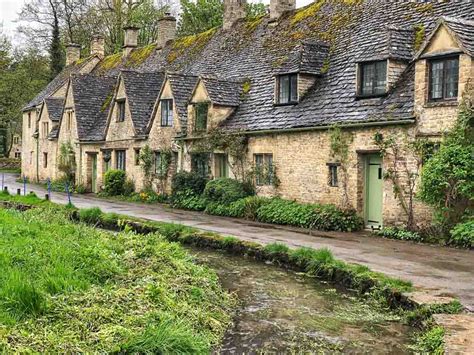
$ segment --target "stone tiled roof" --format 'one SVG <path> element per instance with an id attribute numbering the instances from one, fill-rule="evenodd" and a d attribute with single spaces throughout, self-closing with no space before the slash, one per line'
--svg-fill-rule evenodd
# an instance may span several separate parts
<path id="1" fill-rule="evenodd" d="M 57 122 L 59 121 L 62 115 L 64 102 L 64 98 L 58 98 L 50 97 L 45 99 L 45 103 L 47 107 L 48 111 L 49 117 L 52 121 Z"/>
<path id="2" fill-rule="evenodd" d="M 318 41 L 305 41 L 295 47 L 288 56 L 288 60 L 279 67 L 278 72 L 279 74 L 288 73 L 305 73 L 317 75 L 321 74 L 326 60 L 328 60 L 329 50 L 329 45 L 326 43 Z"/>
<path id="3" fill-rule="evenodd" d="M 176 73 L 167 73 L 167 79 L 169 80 L 174 99 L 174 103 L 179 116 L 180 121 L 182 126 L 186 128 L 187 120 L 187 106 L 191 95 L 197 82 L 198 78 L 197 76 L 188 75 L 184 75 Z"/>
<path id="4" fill-rule="evenodd" d="M 48 139 L 57 139 L 59 134 L 59 125 L 54 127 L 53 127 L 48 135 Z"/>
<path id="5" fill-rule="evenodd" d="M 106 123 L 106 119 L 110 108 L 116 81 L 116 77 L 100 76 L 88 75 L 79 75 L 71 77 L 71 82 L 73 93 L 79 140 L 88 141 L 99 141 L 104 138 Z"/>
<path id="6" fill-rule="evenodd" d="M 360 39 L 361 53 L 356 59 L 361 62 L 365 61 L 389 59 L 396 59 L 409 61 L 413 58 L 414 52 L 413 44 L 414 40 L 414 29 L 400 28 L 389 27 L 376 30 L 374 34 L 376 33 L 380 40 L 374 41 L 372 37 L 367 38 L 367 40 Z"/>
<path id="7" fill-rule="evenodd" d="M 33 99 L 22 109 L 26 110 L 34 108 L 42 103 L 44 99 L 48 98 L 56 92 L 60 88 L 68 82 L 70 75 L 78 74 L 89 62 L 89 60 L 84 60 L 78 63 L 77 62 L 70 65 L 66 67 Z"/>
<path id="8" fill-rule="evenodd" d="M 133 71 L 122 71 L 121 76 L 122 76 L 129 105 L 132 119 L 135 129 L 137 135 L 144 134 L 150 120 L 153 109 L 164 79 L 164 74 L 159 72 L 157 73 L 141 73 Z"/>
<path id="9" fill-rule="evenodd" d="M 450 29 L 454 32 L 464 48 L 470 56 L 474 56 L 474 21 L 470 21 L 457 18 L 449 17 L 443 17 L 443 20 Z M 474 7 L 473 3 L 470 5 Z"/>
<path id="10" fill-rule="evenodd" d="M 235 107 L 240 104 L 240 97 L 242 93 L 242 82 L 233 81 L 229 80 L 223 80 L 215 78 L 209 77 L 202 77 L 199 79 L 203 82 L 212 103 L 218 105 Z"/>

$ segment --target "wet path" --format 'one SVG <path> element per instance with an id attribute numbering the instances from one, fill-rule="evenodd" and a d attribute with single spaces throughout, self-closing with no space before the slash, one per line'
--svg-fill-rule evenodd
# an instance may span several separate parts
<path id="1" fill-rule="evenodd" d="M 305 233 L 286 228 L 249 222 L 243 220 L 206 215 L 202 213 L 172 209 L 163 205 L 151 205 L 103 200 L 90 195 L 73 196 L 73 204 L 81 208 L 98 206 L 105 212 L 114 212 L 157 221 L 174 222 L 194 227 L 261 243 L 283 242 L 292 247 L 306 246 L 315 248 L 328 247 L 336 257 L 349 262 L 364 264 L 376 271 L 382 272 L 388 275 L 412 281 L 415 286 L 431 290 L 436 294 L 446 294 L 458 296 L 464 304 L 474 311 L 474 251 L 452 249 L 369 237 L 361 233 L 344 233 L 316 232 L 311 236 Z M 5 174 L 5 180 L 11 192 L 22 185 L 15 182 L 15 174 Z M 65 194 L 53 193 L 52 200 L 58 203 L 68 203 Z M 29 185 L 27 191 L 34 191 L 40 196 L 44 195 L 45 189 L 35 185 Z"/>
<path id="2" fill-rule="evenodd" d="M 346 292 L 334 289 L 333 285 L 323 284 L 303 275 L 242 257 L 201 249 L 187 248 L 198 260 L 216 270 L 224 287 L 237 294 L 240 301 L 240 308 L 235 317 L 233 326 L 227 333 L 219 352 L 227 354 L 292 353 L 348 353 L 352 354 L 369 353 L 397 354 L 410 352 L 407 346 L 411 339 L 412 329 L 401 324 L 395 316 L 382 310 L 375 304 L 366 304 Z"/>

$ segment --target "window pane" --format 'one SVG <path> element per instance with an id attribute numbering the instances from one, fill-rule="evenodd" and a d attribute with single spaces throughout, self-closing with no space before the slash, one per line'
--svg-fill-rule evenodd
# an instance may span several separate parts
<path id="1" fill-rule="evenodd" d="M 446 98 L 454 98 L 458 96 L 458 76 L 459 70 L 458 65 L 459 65 L 457 57 L 456 59 L 450 59 L 446 61 Z"/>
<path id="2" fill-rule="evenodd" d="M 207 129 L 207 121 L 208 109 L 208 105 L 204 104 L 199 104 L 195 106 L 196 116 L 195 130 L 199 131 L 203 131 Z"/>
<path id="3" fill-rule="evenodd" d="M 442 81 L 443 77 L 444 63 L 442 62 L 433 62 L 431 66 L 431 98 L 434 99 L 439 99 L 443 98 L 443 88 Z"/>
<path id="4" fill-rule="evenodd" d="M 289 95 L 289 76 L 285 75 L 279 77 L 279 103 L 288 103 L 290 98 Z"/>
<path id="5" fill-rule="evenodd" d="M 291 85 L 290 90 L 291 95 L 290 100 L 292 102 L 296 102 L 298 101 L 297 82 L 297 75 L 291 75 L 290 82 L 291 80 L 290 85 Z"/>
<path id="6" fill-rule="evenodd" d="M 173 124 L 173 100 L 169 99 L 171 100 L 167 100 L 168 104 L 167 121 L 167 126 L 172 126 Z"/>
<path id="7" fill-rule="evenodd" d="M 386 61 L 376 62 L 376 75 L 374 93 L 376 94 L 380 94 L 385 93 L 386 89 L 386 69 L 387 69 L 386 65 Z"/>
<path id="8" fill-rule="evenodd" d="M 369 95 L 373 93 L 373 84 L 375 73 L 375 67 L 373 63 L 371 64 L 366 64 L 362 65 L 362 74 L 361 91 L 363 95 Z"/>

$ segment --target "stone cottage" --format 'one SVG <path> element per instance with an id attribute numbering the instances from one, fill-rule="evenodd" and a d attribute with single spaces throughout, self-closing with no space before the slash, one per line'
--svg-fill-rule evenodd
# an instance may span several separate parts
<path id="1" fill-rule="evenodd" d="M 67 47 L 68 66 L 24 110 L 22 172 L 32 180 L 58 179 L 61 175 L 58 166 L 61 148 L 68 144 L 73 147 L 76 165 L 75 181 L 95 193 L 103 184 L 103 175 L 109 168 L 124 169 L 139 191 L 147 183 L 139 159 L 141 150 L 147 145 L 153 151 L 154 163 L 151 185 L 159 192 L 169 192 L 169 180 L 175 171 L 192 170 L 211 177 L 252 178 L 260 195 L 278 196 L 303 202 L 331 203 L 356 209 L 371 228 L 406 221 L 406 213 L 391 181 L 383 178 L 388 169 L 399 166 L 417 173 L 422 162 L 405 149 L 399 156 L 380 153 L 380 140 L 391 138 L 398 142 L 423 139 L 435 149 L 443 134 L 455 121 L 460 100 L 474 74 L 474 6 L 472 2 L 374 1 L 319 0 L 301 9 L 295 9 L 295 1 L 271 0 L 269 15 L 246 20 L 243 0 L 225 0 L 224 25 L 193 36 L 175 38 L 176 21 L 171 15 L 160 19 L 157 43 L 141 48 L 137 46 L 137 27 L 126 28 L 123 52 L 104 57 L 103 38 L 94 37 L 91 56 L 80 59 L 78 46 Z M 430 210 L 415 200 L 414 210 L 418 220 L 430 220 Z M 221 135 L 223 144 L 214 144 Z"/>

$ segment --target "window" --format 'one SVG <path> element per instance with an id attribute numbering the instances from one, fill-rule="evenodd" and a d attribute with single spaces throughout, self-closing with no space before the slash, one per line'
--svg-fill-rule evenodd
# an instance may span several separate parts
<path id="1" fill-rule="evenodd" d="M 49 122 L 43 122 L 42 125 L 42 134 L 43 138 L 47 138 L 49 133 Z"/>
<path id="2" fill-rule="evenodd" d="M 43 168 L 47 168 L 48 166 L 48 154 L 49 153 L 45 152 L 43 154 Z"/>
<path id="3" fill-rule="evenodd" d="M 335 163 L 329 163 L 327 164 L 329 171 L 329 177 L 328 182 L 329 186 L 333 187 L 337 187 L 338 185 L 338 166 L 341 164 Z"/>
<path id="4" fill-rule="evenodd" d="M 117 150 L 116 153 L 116 169 L 123 170 L 125 171 L 126 169 L 126 154 L 125 150 Z"/>
<path id="5" fill-rule="evenodd" d="M 289 74 L 287 75 L 280 75 L 278 78 L 278 104 L 290 104 L 298 102 L 297 81 L 297 74 Z"/>
<path id="6" fill-rule="evenodd" d="M 134 151 L 135 157 L 134 155 L 135 159 L 135 164 L 136 166 L 140 165 L 140 148 L 135 148 Z"/>
<path id="7" fill-rule="evenodd" d="M 17 136 L 16 135 L 13 139 L 13 143 L 15 144 L 19 144 L 19 137 Z"/>
<path id="8" fill-rule="evenodd" d="M 164 99 L 162 100 L 161 101 L 161 126 L 172 126 L 173 124 L 173 100 L 171 99 Z"/>
<path id="9" fill-rule="evenodd" d="M 101 153 L 103 154 L 104 166 L 104 173 L 111 169 L 111 150 L 105 150 Z"/>
<path id="10" fill-rule="evenodd" d="M 33 161 L 33 153 L 35 152 L 31 151 L 30 150 L 29 164 L 32 165 Z"/>
<path id="11" fill-rule="evenodd" d="M 73 113 L 72 109 L 68 109 L 66 112 L 66 127 L 68 131 L 71 130 L 72 124 L 72 113 Z"/>
<path id="12" fill-rule="evenodd" d="M 378 62 L 361 63 L 359 73 L 359 90 L 358 94 L 364 96 L 375 96 L 384 94 L 386 91 L 387 61 L 376 61 Z"/>
<path id="13" fill-rule="evenodd" d="M 125 100 L 123 99 L 121 100 L 117 100 L 117 122 L 124 122 L 125 118 Z"/>
<path id="14" fill-rule="evenodd" d="M 272 185 L 274 180 L 274 176 L 273 155 L 271 154 L 255 154 L 256 181 L 257 186 L 268 185 Z"/>
<path id="15" fill-rule="evenodd" d="M 454 58 L 447 58 L 430 61 L 429 65 L 430 69 L 429 80 L 429 97 L 430 101 L 457 99 L 458 93 L 459 65 L 459 57 Z"/>
<path id="16" fill-rule="evenodd" d="M 28 112 L 28 127 L 30 130 L 31 126 L 31 112 Z"/>
<path id="17" fill-rule="evenodd" d="M 15 152 L 15 158 L 17 159 L 21 159 L 21 152 L 17 152 L 19 151 Z"/>
<path id="18" fill-rule="evenodd" d="M 208 112 L 209 104 L 207 103 L 197 103 L 195 106 L 195 131 L 205 131 L 207 128 L 207 124 Z"/>
<path id="19" fill-rule="evenodd" d="M 154 172 L 157 176 L 162 177 L 166 174 L 166 163 L 165 159 L 167 159 L 160 153 L 162 152 L 155 152 L 154 159 Z"/>
<path id="20" fill-rule="evenodd" d="M 209 176 L 209 154 L 205 153 L 200 153 L 196 154 L 192 154 L 191 159 L 191 170 L 205 177 Z"/>
<path id="21" fill-rule="evenodd" d="M 223 178 L 228 177 L 228 164 L 227 162 L 228 158 L 227 154 L 214 154 L 214 172 L 215 178 Z"/>

